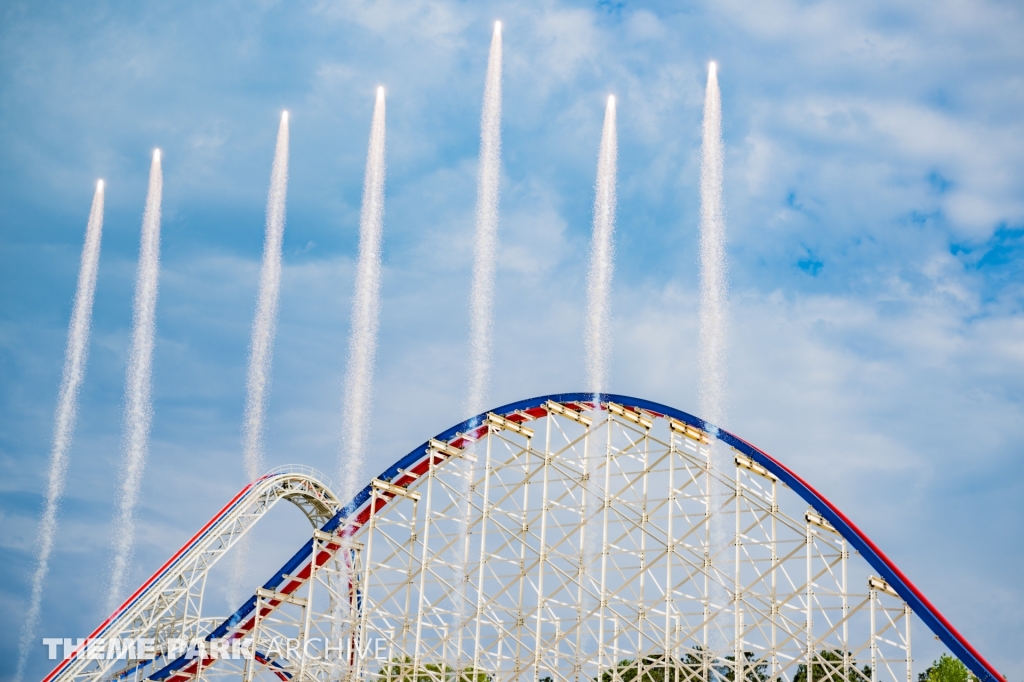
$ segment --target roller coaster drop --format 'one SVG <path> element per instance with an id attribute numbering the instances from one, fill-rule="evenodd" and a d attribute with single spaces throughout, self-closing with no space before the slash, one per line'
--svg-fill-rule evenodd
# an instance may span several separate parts
<path id="1" fill-rule="evenodd" d="M 91 639 L 153 640 L 154 655 L 132 663 L 89 656 L 82 645 L 47 676 L 43 682 L 186 681 L 217 678 L 394 682 L 482 682 L 486 680 L 628 680 L 638 677 L 666 682 L 787 679 L 803 682 L 911 682 L 911 613 L 915 614 L 983 682 L 1001 682 L 1001 677 L 864 534 L 802 479 L 763 451 L 686 413 L 648 401 L 615 395 L 561 394 L 514 403 L 466 421 L 430 440 L 385 470 L 344 507 L 315 471 L 295 468 L 272 472 L 247 486 L 91 635 Z M 223 619 L 203 613 L 207 571 L 281 498 L 300 505 L 314 527 L 300 550 L 233 614 Z M 197 638 L 209 645 L 187 654 L 173 643 Z M 250 656 L 225 655 L 244 641 Z M 282 653 L 280 641 L 301 642 Z"/>

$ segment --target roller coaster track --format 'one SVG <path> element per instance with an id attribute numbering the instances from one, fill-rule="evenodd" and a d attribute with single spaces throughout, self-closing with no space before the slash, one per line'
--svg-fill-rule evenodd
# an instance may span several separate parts
<path id="1" fill-rule="evenodd" d="M 195 534 L 89 636 L 88 640 L 121 638 L 126 639 L 150 638 L 156 641 L 157 655 L 166 650 L 167 640 L 174 638 L 189 639 L 200 635 L 202 597 L 208 572 L 278 501 L 285 499 L 299 507 L 316 529 L 337 516 L 340 504 L 320 474 L 306 467 L 287 467 L 269 473 L 247 485 Z M 84 646 L 80 646 L 44 679 L 104 679 L 120 661 L 89 658 Z"/>
<path id="2" fill-rule="evenodd" d="M 273 472 L 246 487 L 93 633 L 92 637 L 155 636 L 159 656 L 119 674 L 123 676 L 147 668 L 144 678 L 161 682 L 185 682 L 208 675 L 226 662 L 212 657 L 169 656 L 158 644 L 172 636 L 200 635 L 201 600 L 206 571 L 280 498 L 302 502 L 316 529 L 300 550 L 236 611 L 205 634 L 206 641 L 237 640 L 254 634 L 282 608 L 299 608 L 298 632 L 308 632 L 314 577 L 332 571 L 331 610 L 346 602 L 363 626 L 349 631 L 353 639 L 365 636 L 369 607 L 362 606 L 370 588 L 370 551 L 359 542 L 376 519 L 398 503 L 419 504 L 422 479 L 431 482 L 447 461 L 475 457 L 467 451 L 486 437 L 504 432 L 527 442 L 521 453 L 533 454 L 531 422 L 551 417 L 578 423 L 589 433 L 591 415 L 606 414 L 609 427 L 613 421 L 635 429 L 638 443 L 656 420 L 664 419 L 671 432 L 705 444 L 716 438 L 735 452 L 737 471 L 771 480 L 770 517 L 784 520 L 775 501 L 775 482 L 781 483 L 807 503 L 807 642 L 805 662 L 817 649 L 811 637 L 810 613 L 815 583 L 811 576 L 811 549 L 815 533 L 823 528 L 840 536 L 844 587 L 842 615 L 826 634 L 846 629 L 851 610 L 845 602 L 847 542 L 877 574 L 865 604 L 883 592 L 901 601 L 908 625 L 904 646 L 910 682 L 909 612 L 913 612 L 982 682 L 1002 682 L 1003 678 L 880 549 L 836 507 L 785 465 L 746 441 L 686 413 L 661 404 L 620 395 L 602 395 L 597 405 L 590 394 L 575 393 L 544 396 L 510 404 L 462 422 L 424 443 L 386 469 L 343 507 L 314 474 Z M 93 661 L 80 649 L 45 677 L 43 682 L 98 682 L 114 679 L 111 661 Z M 285 665 L 257 652 L 255 660 L 280 679 L 337 679 L 337 670 L 324 676 L 302 663 Z M 424 554 L 417 573 L 426 580 L 428 539 L 417 535 L 415 523 L 411 521 L 410 548 L 418 542 Z M 538 598 L 536 647 L 532 676 L 540 676 L 540 598 Z M 547 468 L 554 457 L 545 449 L 542 460 L 547 511 Z M 423 614 L 417 615 L 416 654 L 418 666 Z M 480 481 L 487 481 L 493 469 L 488 443 L 487 467 Z M 529 667 L 516 653 L 516 677 Z M 240 672 L 248 681 L 256 672 L 251 664 Z M 350 678 L 367 674 L 357 666 L 345 674 Z M 788 558 L 776 558 L 773 544 L 771 570 Z M 488 505 L 485 492 L 480 518 L 488 518 Z M 737 497 L 746 493 L 736 473 Z M 793 658 L 778 670 L 789 670 L 798 660 Z M 367 554 L 364 573 L 359 564 L 361 554 Z M 405 631 L 414 609 L 407 606 Z M 737 662 L 746 650 L 737 644 Z M 775 591 L 770 617 L 776 618 Z M 303 587 L 309 590 L 309 597 L 298 596 Z M 545 560 L 542 533 L 540 563 Z M 420 612 L 425 597 L 421 581 Z M 875 628 L 874 600 L 870 627 Z M 481 545 L 481 577 L 485 555 Z M 872 662 L 876 642 L 872 633 Z M 411 590 L 412 568 L 406 586 Z M 669 610 L 665 605 L 666 634 Z M 737 539 L 740 513 L 737 505 Z"/>

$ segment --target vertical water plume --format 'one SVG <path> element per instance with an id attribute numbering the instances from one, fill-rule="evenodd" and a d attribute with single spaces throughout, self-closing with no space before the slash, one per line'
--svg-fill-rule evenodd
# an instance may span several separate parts
<path id="1" fill-rule="evenodd" d="M 699 339 L 699 405 L 703 418 L 720 426 L 725 418 L 724 396 L 726 379 L 726 332 L 727 280 L 725 250 L 725 224 L 722 194 L 724 157 L 721 129 L 721 104 L 716 65 L 712 63 L 709 68 L 704 107 L 702 154 L 700 186 L 701 201 L 700 216 L 700 316 Z"/>
<path id="2" fill-rule="evenodd" d="M 721 655 L 735 652 L 718 652 L 719 647 L 730 638 L 723 633 L 733 625 L 727 605 L 731 597 L 722 585 L 727 581 L 731 582 L 731 570 L 735 563 L 727 550 L 734 540 L 726 507 L 732 491 L 727 478 L 735 468 L 727 447 L 715 437 L 725 418 L 727 287 L 724 208 L 722 194 L 724 159 L 721 126 L 721 103 L 716 64 L 712 62 L 709 67 L 704 109 L 700 190 L 701 199 L 700 228 L 699 397 L 700 415 L 711 424 L 712 439 L 709 449 L 708 497 L 710 509 L 707 546 L 712 571 L 718 574 L 707 596 L 712 612 L 720 610 L 719 616 L 712 618 L 709 645 L 713 653 Z"/>
<path id="3" fill-rule="evenodd" d="M 610 316 L 611 289 L 614 267 L 614 231 L 616 212 L 617 145 L 616 104 L 614 96 L 608 96 L 598 161 L 593 214 L 593 230 L 587 286 L 587 313 L 585 333 L 586 390 L 594 394 L 595 407 L 600 404 L 601 395 L 608 390 L 609 359 L 611 347 Z M 596 534 L 599 526 L 590 523 L 602 501 L 599 488 L 594 482 L 595 465 L 604 454 L 608 444 L 608 434 L 605 429 L 595 428 L 590 430 L 585 446 L 582 464 L 584 485 L 581 511 L 583 528 L 580 539 L 579 574 L 581 594 L 590 567 L 594 562 L 600 541 Z"/>
<path id="4" fill-rule="evenodd" d="M 97 184 L 87 225 L 75 297 L 68 333 L 64 364 L 55 417 L 47 487 L 42 516 L 37 537 L 37 561 L 31 580 L 31 597 L 19 644 L 19 655 L 14 680 L 18 682 L 22 680 L 31 646 L 35 640 L 41 611 L 43 589 L 47 576 L 58 523 L 58 516 L 65 486 L 69 450 L 72 443 L 77 415 L 78 399 L 87 361 L 92 312 L 100 252 L 104 210 L 104 183 L 101 179 Z"/>
<path id="5" fill-rule="evenodd" d="M 360 486 L 370 419 L 370 408 L 379 316 L 381 249 L 384 209 L 385 154 L 385 103 L 384 88 L 379 87 L 373 114 L 365 174 L 360 223 L 360 240 L 350 326 L 349 351 L 347 362 L 343 404 L 343 426 L 341 457 L 342 501 L 351 501 Z"/>
<path id="6" fill-rule="evenodd" d="M 289 116 L 286 110 L 281 116 L 267 201 L 264 248 L 255 313 L 252 326 L 247 381 L 247 392 L 242 433 L 242 443 L 246 481 L 251 482 L 259 476 L 263 468 L 263 444 L 266 403 L 271 381 L 272 356 L 276 332 L 282 260 L 282 245 L 285 222 L 289 148 Z M 248 563 L 249 545 L 246 538 L 236 546 L 229 592 L 229 606 L 236 607 L 242 596 L 242 588 Z"/>
<path id="7" fill-rule="evenodd" d="M 469 311 L 470 331 L 470 353 L 465 413 L 474 417 L 485 409 L 491 370 L 494 283 L 499 214 L 499 190 L 501 167 L 502 44 L 501 22 L 495 22 L 489 53 L 480 123 L 480 147 L 477 189 L 476 228 L 474 246 L 474 262 Z M 457 640 L 460 665 L 461 661 L 463 629 L 467 624 L 466 595 L 468 562 L 471 484 L 476 475 L 476 464 L 464 458 L 460 464 L 463 478 L 459 504 L 459 540 L 454 547 L 453 580 L 457 583 L 455 612 L 458 620 L 453 626 L 460 628 Z"/>
<path id="8" fill-rule="evenodd" d="M 610 296 L 614 265 L 614 231 L 616 204 L 617 144 L 615 97 L 608 97 L 598 163 L 593 214 L 593 230 L 587 286 L 587 312 L 585 336 L 586 380 L 587 391 L 595 394 L 595 400 L 607 390 L 609 357 L 611 345 L 610 322 Z"/>
<path id="9" fill-rule="evenodd" d="M 477 191 L 476 224 L 476 235 L 474 247 L 474 264 L 470 303 L 470 352 L 469 383 L 466 401 L 466 412 L 470 417 L 483 411 L 490 377 L 493 319 L 493 303 L 495 260 L 498 226 L 501 149 L 502 59 L 501 23 L 496 21 L 490 48 L 484 93 L 480 129 L 480 150 Z"/>
<path id="10" fill-rule="evenodd" d="M 263 441 L 266 400 L 270 385 L 272 356 L 276 330 L 282 261 L 282 247 L 288 178 L 289 128 L 288 112 L 284 112 L 280 121 L 267 204 L 264 248 L 255 315 L 253 321 L 247 380 L 247 394 L 242 437 L 245 471 L 248 481 L 254 480 L 261 472 L 263 465 Z"/>
<path id="11" fill-rule="evenodd" d="M 122 448 L 123 452 L 121 480 L 114 526 L 114 553 L 111 565 L 111 577 L 106 606 L 111 613 L 122 593 L 133 550 L 135 514 L 139 490 L 148 452 L 152 414 L 151 391 L 151 370 L 155 331 L 155 312 L 158 293 L 162 184 L 161 154 L 157 149 L 153 155 L 146 204 L 142 224 L 140 248 L 135 287 L 132 335 L 126 383 Z"/>

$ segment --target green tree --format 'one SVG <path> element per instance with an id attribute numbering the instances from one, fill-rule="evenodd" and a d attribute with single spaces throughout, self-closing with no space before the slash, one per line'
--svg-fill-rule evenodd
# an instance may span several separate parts
<path id="1" fill-rule="evenodd" d="M 655 653 L 638 659 L 624 659 L 619 662 L 614 671 L 606 671 L 601 674 L 600 682 L 682 682 L 688 678 L 676 660 L 661 653 Z"/>
<path id="2" fill-rule="evenodd" d="M 455 669 L 448 665 L 433 663 L 421 664 L 417 669 L 412 658 L 408 656 L 393 659 L 389 664 L 381 669 L 379 675 L 386 682 L 491 682 L 491 676 L 483 671 L 475 671 L 472 667 L 464 668 L 459 674 Z"/>
<path id="3" fill-rule="evenodd" d="M 812 664 L 813 682 L 844 682 L 844 659 L 843 650 L 823 650 L 816 653 Z M 862 669 L 858 670 L 851 656 L 849 669 L 845 682 L 868 682 L 871 678 L 871 671 L 870 666 L 865 665 Z M 793 682 L 808 682 L 808 672 L 806 664 L 799 664 Z"/>
<path id="4" fill-rule="evenodd" d="M 744 651 L 743 678 L 744 682 L 765 682 L 769 679 L 768 670 L 768 665 L 756 656 L 753 652 Z M 729 682 L 735 682 L 735 665 L 728 666 L 717 666 L 715 669 L 718 675 L 718 680 L 726 680 Z M 735 655 L 729 655 L 724 658 L 731 663 L 735 661 Z"/>
<path id="5" fill-rule="evenodd" d="M 919 675 L 919 682 L 978 682 L 978 678 L 972 674 L 960 660 L 947 654 L 942 654 L 938 660 L 934 661 L 932 665 Z"/>
<path id="6" fill-rule="evenodd" d="M 606 671 L 594 682 L 699 682 L 704 680 L 704 653 L 698 646 L 679 659 L 660 653 L 651 654 L 640 659 L 624 659 L 618 663 L 614 671 Z M 744 682 L 767 682 L 768 678 L 767 664 L 762 661 L 752 652 L 744 652 L 745 661 L 743 678 Z M 735 665 L 723 665 L 720 658 L 718 663 L 708 662 L 709 682 L 735 682 Z M 736 659 L 731 655 L 723 659 L 731 664 Z"/>

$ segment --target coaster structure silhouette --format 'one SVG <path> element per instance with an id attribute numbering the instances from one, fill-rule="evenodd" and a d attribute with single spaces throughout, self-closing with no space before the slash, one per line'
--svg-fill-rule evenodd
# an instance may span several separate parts
<path id="1" fill-rule="evenodd" d="M 431 438 L 369 481 L 353 499 L 339 500 L 329 482 L 311 468 L 293 467 L 270 472 L 245 487 L 95 630 L 91 639 L 153 640 L 152 654 L 138 660 L 93 657 L 80 645 L 43 682 L 187 681 L 205 679 L 430 682 L 522 680 L 679 681 L 912 682 L 912 625 L 916 621 L 939 639 L 983 682 L 999 682 L 1002 677 L 853 522 L 782 462 L 738 437 L 680 410 L 629 396 L 576 393 L 536 397 L 484 412 Z M 203 599 L 209 570 L 281 499 L 298 505 L 312 523 L 296 554 L 231 614 L 208 612 L 217 599 Z M 732 529 L 730 543 L 712 541 L 711 519 Z M 731 453 L 731 467 L 711 467 L 711 446 Z M 711 490 L 729 489 L 724 501 Z"/>

